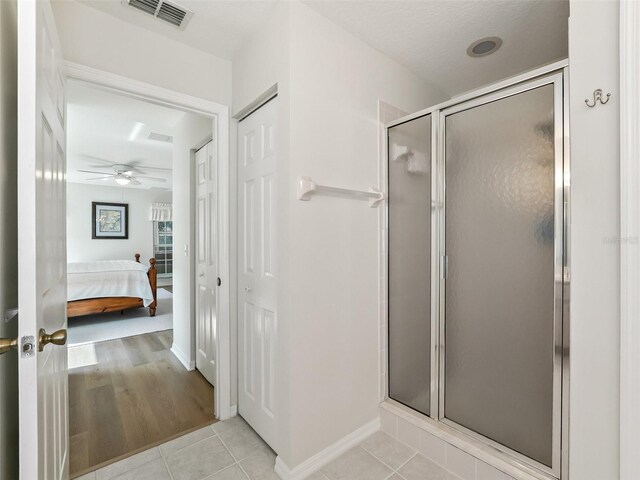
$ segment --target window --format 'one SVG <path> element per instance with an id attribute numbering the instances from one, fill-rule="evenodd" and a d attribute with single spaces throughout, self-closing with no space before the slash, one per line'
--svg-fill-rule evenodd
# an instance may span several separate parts
<path id="1" fill-rule="evenodd" d="M 154 221 L 154 256 L 156 260 L 156 265 L 158 277 L 172 277 L 173 237 L 172 221 Z"/>

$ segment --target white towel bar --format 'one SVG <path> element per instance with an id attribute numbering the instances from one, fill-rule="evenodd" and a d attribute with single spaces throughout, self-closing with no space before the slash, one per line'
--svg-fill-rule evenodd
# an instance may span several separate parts
<path id="1" fill-rule="evenodd" d="M 369 199 L 369 206 L 373 208 L 377 207 L 385 198 L 384 193 L 373 187 L 370 187 L 368 191 L 356 190 L 316 184 L 310 177 L 303 176 L 299 176 L 297 180 L 298 186 L 298 199 L 304 201 L 310 201 L 312 193 L 321 192 L 325 192 L 350 195 L 367 198 Z"/>

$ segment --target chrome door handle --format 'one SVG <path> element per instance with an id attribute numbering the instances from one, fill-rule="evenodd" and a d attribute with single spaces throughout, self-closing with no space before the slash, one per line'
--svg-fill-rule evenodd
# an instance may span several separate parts
<path id="1" fill-rule="evenodd" d="M 38 342 L 39 352 L 43 351 L 45 346 L 50 343 L 56 345 L 60 346 L 65 344 L 67 340 L 67 329 L 62 329 L 57 331 L 51 334 L 47 334 L 44 329 L 40 329 Z"/>
<path id="2" fill-rule="evenodd" d="M 17 349 L 18 345 L 18 339 L 12 339 L 0 338 L 0 355 L 1 355 L 13 349 Z"/>

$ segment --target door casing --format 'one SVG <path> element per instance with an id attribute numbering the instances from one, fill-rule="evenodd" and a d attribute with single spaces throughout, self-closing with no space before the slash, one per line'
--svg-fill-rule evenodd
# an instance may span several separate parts
<path id="1" fill-rule="evenodd" d="M 216 131 L 211 133 L 218 139 L 218 173 L 220 177 L 218 197 L 218 227 L 220 243 L 218 247 L 220 285 L 218 289 L 218 316 L 217 329 L 218 347 L 216 351 L 216 362 L 215 415 L 220 420 L 228 419 L 236 413 L 231 401 L 230 298 L 233 273 L 229 245 L 230 201 L 229 197 L 230 159 L 229 134 L 230 130 L 229 107 L 218 103 L 185 94 L 76 63 L 72 62 L 65 62 L 65 71 L 67 78 L 91 84 L 123 95 L 209 117 L 215 119 Z M 195 337 L 195 313 L 194 302 L 190 300 L 191 337 L 193 346 Z M 195 262 L 190 262 L 189 278 L 195 278 Z M 194 360 L 196 352 L 191 352 Z"/>

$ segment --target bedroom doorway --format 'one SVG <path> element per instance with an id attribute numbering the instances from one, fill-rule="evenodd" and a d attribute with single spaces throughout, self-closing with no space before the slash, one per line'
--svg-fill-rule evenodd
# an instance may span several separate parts
<path id="1" fill-rule="evenodd" d="M 190 343 L 195 333 L 188 310 L 193 290 L 189 276 L 192 224 L 189 201 L 181 202 L 190 192 L 190 165 L 194 147 L 212 137 L 212 117 L 125 95 L 121 92 L 97 87 L 89 82 L 70 81 L 67 90 L 67 184 L 69 429 L 70 473 L 72 478 L 95 470 L 106 469 L 112 463 L 215 422 L 215 388 L 194 365 Z M 175 310 L 183 311 L 186 305 L 186 314 L 174 315 Z"/>

